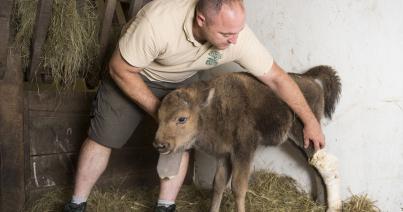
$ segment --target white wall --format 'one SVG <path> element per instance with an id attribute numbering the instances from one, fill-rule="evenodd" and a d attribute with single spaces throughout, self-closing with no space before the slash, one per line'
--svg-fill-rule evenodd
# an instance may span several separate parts
<path id="1" fill-rule="evenodd" d="M 339 157 L 342 182 L 341 190 L 343 199 L 355 194 L 368 194 L 383 211 L 400 211 L 403 206 L 403 12 L 403 0 L 297 0 L 246 0 L 248 23 L 263 43 L 272 53 L 276 61 L 287 71 L 300 72 L 310 67 L 321 64 L 331 65 L 337 70 L 342 80 L 343 88 L 341 100 L 338 105 L 333 120 L 324 126 L 327 144 L 327 151 Z M 255 169 L 269 169 L 292 176 L 309 191 L 311 181 L 307 167 L 302 163 L 296 161 L 300 159 L 299 153 L 286 145 L 276 149 L 260 150 L 255 159 Z M 196 157 L 196 182 L 207 186 L 211 181 L 214 167 L 209 159 L 199 154 Z M 234 67 L 223 66 L 224 71 Z"/>

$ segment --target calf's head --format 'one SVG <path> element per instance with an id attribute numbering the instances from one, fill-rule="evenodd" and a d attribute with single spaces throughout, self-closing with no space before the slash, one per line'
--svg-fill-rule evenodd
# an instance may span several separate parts
<path id="1" fill-rule="evenodd" d="M 163 100 L 159 109 L 158 114 L 159 125 L 153 145 L 161 154 L 168 154 L 180 150 L 178 151 L 190 149 L 194 143 L 196 141 L 199 129 L 199 118 L 201 110 L 209 104 L 214 95 L 214 89 L 205 89 L 201 91 L 195 88 L 180 88 L 168 94 Z"/>

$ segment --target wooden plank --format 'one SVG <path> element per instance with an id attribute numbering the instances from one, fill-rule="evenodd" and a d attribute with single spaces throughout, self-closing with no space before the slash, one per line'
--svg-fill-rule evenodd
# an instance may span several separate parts
<path id="1" fill-rule="evenodd" d="M 7 65 L 8 72 L 0 84 L 0 139 L 0 189 L 0 211 L 22 211 L 25 199 L 24 186 L 24 155 L 23 132 L 23 79 L 19 58 L 16 54 L 12 53 L 8 56 Z"/>
<path id="2" fill-rule="evenodd" d="M 72 186 L 74 178 L 78 155 L 75 153 L 66 153 L 64 154 L 59 154 L 35 156 L 31 157 L 31 168 L 30 179 L 27 185 L 30 191 L 40 189 L 52 187 L 57 187 Z M 108 167 L 97 183 L 102 184 L 106 182 L 111 182 L 113 178 L 123 178 L 131 175 L 135 175 L 139 173 L 143 174 L 146 180 L 149 178 L 148 182 L 155 182 L 154 172 L 158 157 L 157 153 L 152 149 L 125 150 L 119 150 L 113 151 L 109 162 Z M 140 184 L 145 182 L 130 182 L 133 184 Z M 146 176 L 144 172 L 148 172 L 150 175 Z"/>
<path id="3" fill-rule="evenodd" d="M 4 78 L 7 68 L 7 64 L 6 64 L 8 52 L 9 39 L 10 33 L 10 18 L 12 9 L 13 1 L 14 0 L 0 0 L 0 6 L 1 4 L 0 11 L 0 62 L 0 80 Z"/>
<path id="4" fill-rule="evenodd" d="M 59 113 L 39 112 L 31 111 L 29 121 L 29 131 L 30 155 L 39 155 L 72 152 L 78 152 L 83 142 L 87 136 L 87 132 L 90 118 L 88 114 L 84 115 L 69 113 Z"/>
<path id="5" fill-rule="evenodd" d="M 49 91 L 38 93 L 40 92 L 30 91 L 28 93 L 29 109 L 32 110 L 42 111 L 61 112 L 79 112 L 88 114 L 91 108 L 91 105 L 95 95 L 95 92 L 73 92 L 69 93 L 67 92 L 63 93 L 59 93 L 55 91 Z"/>
<path id="6" fill-rule="evenodd" d="M 36 188 L 40 188 L 53 187 L 57 185 L 61 185 L 72 184 L 74 179 L 73 174 L 75 165 L 77 162 L 77 154 L 66 153 L 68 154 L 45 155 L 43 156 L 37 156 L 31 157 L 30 172 L 30 179 L 27 183 L 27 186 L 32 190 Z"/>
<path id="7" fill-rule="evenodd" d="M 53 0 L 39 0 L 38 3 L 36 18 L 34 26 L 34 30 L 32 40 L 31 59 L 27 76 L 28 81 L 31 81 L 32 79 L 36 79 L 36 75 L 39 70 L 41 60 L 42 52 L 42 47 L 45 42 L 46 37 L 50 23 L 52 11 Z"/>
<path id="8" fill-rule="evenodd" d="M 87 136 L 87 131 L 89 126 L 90 118 L 88 114 L 66 113 L 56 113 L 44 111 L 29 111 L 29 118 L 26 123 L 27 123 L 29 129 L 27 142 L 29 142 L 30 155 L 40 155 L 61 153 L 78 152 L 83 142 Z M 123 149 L 148 148 L 152 148 L 152 143 L 155 137 L 156 125 L 151 119 L 146 119 L 138 126 L 129 140 Z"/>
<path id="9" fill-rule="evenodd" d="M 24 104 L 23 125 L 23 132 L 24 152 L 24 174 L 24 181 L 25 194 L 26 200 L 30 200 L 30 192 L 28 187 L 25 183 L 29 182 L 30 176 L 29 177 L 30 169 L 30 163 L 31 165 L 30 156 L 30 151 L 29 130 L 29 123 L 28 125 L 29 117 L 29 109 L 28 104 L 29 106 L 28 97 L 28 92 L 25 88 L 24 91 Z"/>

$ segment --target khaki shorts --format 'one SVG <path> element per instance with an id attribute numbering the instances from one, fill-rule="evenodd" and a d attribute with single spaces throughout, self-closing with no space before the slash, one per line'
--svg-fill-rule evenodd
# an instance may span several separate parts
<path id="1" fill-rule="evenodd" d="M 88 134 L 89 138 L 104 146 L 112 148 L 121 148 L 128 140 L 145 115 L 145 112 L 126 96 L 110 77 L 107 77 L 100 85 L 96 98 L 93 102 L 93 108 L 91 114 L 91 121 Z M 146 77 L 142 76 L 143 80 L 154 94 L 160 99 L 161 99 L 171 91 L 179 87 L 182 87 L 199 80 L 199 75 L 197 74 L 180 83 L 155 82 L 149 81 Z"/>

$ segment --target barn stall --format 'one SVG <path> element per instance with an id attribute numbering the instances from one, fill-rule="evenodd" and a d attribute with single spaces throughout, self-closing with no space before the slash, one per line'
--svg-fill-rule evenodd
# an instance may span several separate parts
<path id="1" fill-rule="evenodd" d="M 343 80 L 344 90 L 340 107 L 336 111 L 336 118 L 326 126 L 328 148 L 346 162 L 341 162 L 342 194 L 344 198 L 352 193 L 367 193 L 379 202 L 380 207 L 388 211 L 397 211 L 403 208 L 401 197 L 403 191 L 400 183 L 403 169 L 401 146 L 402 128 L 401 107 L 402 84 L 397 81 L 401 73 L 397 72 L 402 66 L 399 56 L 403 47 L 396 36 L 403 33 L 399 10 L 403 7 L 402 2 L 393 0 L 382 3 L 377 1 L 362 2 L 344 1 L 338 3 L 327 1 L 316 3 L 305 1 L 299 4 L 289 1 L 246 1 L 250 26 L 279 61 L 287 70 L 298 71 L 317 64 L 335 65 Z M 1 167 L 0 196 L 1 211 L 21 211 L 27 201 L 37 198 L 53 188 L 71 186 L 79 147 L 85 135 L 89 118 L 89 108 L 99 79 L 100 67 L 93 67 L 92 72 L 80 73 L 74 92 L 62 89 L 65 82 L 59 80 L 53 85 L 56 74 L 52 75 L 47 68 L 41 67 L 40 61 L 51 15 L 50 10 L 55 1 L 38 0 L 38 5 L 34 7 L 36 14 L 28 60 L 24 62 L 26 55 L 12 45 L 16 37 L 10 12 L 16 0 L 0 0 L 0 94 L 1 98 L 0 111 L 0 161 Z M 114 152 L 108 169 L 100 180 L 99 185 L 111 185 L 115 179 L 122 179 L 133 185 L 147 182 L 155 186 L 157 179 L 154 169 L 157 157 L 150 145 L 153 135 L 145 135 L 149 128 L 156 127 L 147 120 L 137 131 L 125 149 Z M 113 45 L 114 34 L 110 28 L 122 26 L 146 1 L 95 1 L 100 24 L 97 30 L 98 60 L 106 62 L 108 45 Z M 262 150 L 256 159 L 257 169 L 272 167 L 276 170 L 307 181 L 311 178 L 304 165 L 292 162 L 297 156 L 285 146 L 277 150 Z M 199 184 L 209 184 L 211 180 L 211 158 L 197 153 L 195 182 Z M 77 11 L 81 10 L 82 1 L 77 0 Z M 369 158 L 380 156 L 377 161 L 369 163 Z M 219 68 L 233 71 L 233 66 Z M 370 91 L 377 97 L 371 100 Z M 283 162 L 276 165 L 274 158 Z M 378 61 L 369 65 L 369 61 Z M 136 142 L 136 138 L 144 142 Z"/>
<path id="2" fill-rule="evenodd" d="M 26 1 L 17 0 L 13 1 L 0 0 L 0 17 L 0 94 L 0 157 L 0 211 L 23 211 L 26 203 L 35 200 L 45 193 L 56 188 L 72 187 L 77 159 L 80 147 L 85 138 L 90 118 L 90 110 L 99 80 L 102 74 L 101 67 L 108 59 L 111 50 L 115 44 L 120 29 L 147 1 L 84 0 L 72 1 L 48 0 Z M 158 155 L 151 145 L 156 127 L 151 118 L 146 119 L 134 133 L 125 148 L 113 152 L 107 169 L 99 181 L 97 185 L 106 187 L 117 183 L 123 185 L 158 185 L 158 179 L 155 169 Z M 187 181 L 191 179 L 190 171 Z M 68 40 L 70 35 L 73 40 Z"/>

